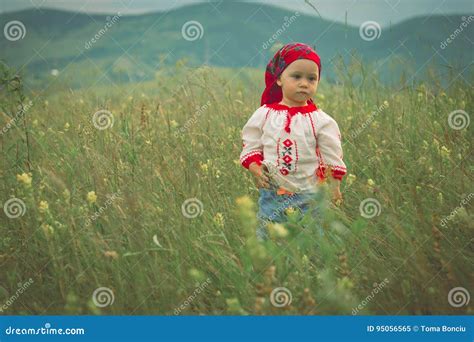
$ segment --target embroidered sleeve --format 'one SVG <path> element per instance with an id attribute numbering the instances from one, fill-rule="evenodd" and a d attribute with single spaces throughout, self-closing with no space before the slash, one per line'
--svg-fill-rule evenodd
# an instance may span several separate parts
<path id="1" fill-rule="evenodd" d="M 342 178 L 347 172 L 346 166 L 343 160 L 343 154 L 340 131 L 337 122 L 332 118 L 328 117 L 329 120 L 324 120 L 321 127 L 319 128 L 318 139 L 320 151 L 324 164 L 330 168 L 332 177 L 336 179 L 342 180 Z"/>
<path id="2" fill-rule="evenodd" d="M 262 136 L 263 132 L 262 129 L 265 119 L 266 114 L 264 109 L 265 108 L 261 107 L 256 110 L 244 126 L 242 130 L 242 137 L 243 147 L 242 151 L 240 155 L 240 161 L 243 167 L 248 168 L 252 162 L 256 162 L 259 166 L 263 160 L 263 151 Z"/>

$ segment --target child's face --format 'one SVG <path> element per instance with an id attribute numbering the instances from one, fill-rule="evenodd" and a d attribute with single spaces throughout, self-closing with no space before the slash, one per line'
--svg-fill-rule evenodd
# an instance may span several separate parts
<path id="1" fill-rule="evenodd" d="M 282 89 L 283 95 L 283 99 L 294 105 L 305 105 L 307 101 L 316 93 L 319 82 L 318 77 L 318 67 L 316 63 L 310 60 L 304 59 L 299 59 L 290 64 L 283 72 L 278 79 L 277 83 Z"/>

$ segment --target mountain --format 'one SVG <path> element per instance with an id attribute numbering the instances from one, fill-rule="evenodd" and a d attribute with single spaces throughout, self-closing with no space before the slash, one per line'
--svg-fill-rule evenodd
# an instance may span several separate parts
<path id="1" fill-rule="evenodd" d="M 338 69 L 332 63 L 339 54 L 347 61 L 353 53 L 364 64 L 375 64 L 383 77 L 388 77 L 402 70 L 413 74 L 421 67 L 430 65 L 447 70 L 468 73 L 473 59 L 474 17 L 469 15 L 433 16 L 410 19 L 388 28 L 383 27 L 380 31 L 368 29 L 366 39 L 362 39 L 359 28 L 329 21 L 316 16 L 309 16 L 266 5 L 250 3 L 223 2 L 216 8 L 205 3 L 182 7 L 168 12 L 124 16 L 119 14 L 93 15 L 46 9 L 27 10 L 0 15 L 0 24 L 4 29 L 4 34 L 0 39 L 1 59 L 7 64 L 39 82 L 56 68 L 59 73 L 68 72 L 75 84 L 75 78 L 98 77 L 115 81 L 139 81 L 153 78 L 156 71 L 184 59 L 190 65 L 200 65 L 206 63 L 210 65 L 235 68 L 246 67 L 263 68 L 272 56 L 277 45 L 293 41 L 299 41 L 315 46 L 323 61 L 323 76 L 332 79 Z M 20 22 L 20 33 L 25 33 L 24 38 L 16 40 L 7 37 L 6 28 L 13 23 Z M 397 69 L 390 69 L 389 64 L 399 61 Z M 191 25 L 188 32 L 182 31 L 185 24 Z M 450 36 L 455 38 L 449 43 L 445 42 Z"/>

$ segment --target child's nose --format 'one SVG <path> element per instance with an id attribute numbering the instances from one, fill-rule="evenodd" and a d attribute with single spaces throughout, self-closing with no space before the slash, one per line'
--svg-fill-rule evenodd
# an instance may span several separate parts
<path id="1" fill-rule="evenodd" d="M 308 85 L 308 81 L 306 79 L 302 79 L 301 84 L 300 82 L 300 86 L 305 87 L 309 86 Z"/>

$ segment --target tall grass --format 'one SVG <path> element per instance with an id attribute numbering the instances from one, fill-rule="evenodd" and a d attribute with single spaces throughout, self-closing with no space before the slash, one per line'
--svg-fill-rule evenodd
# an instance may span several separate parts
<path id="1" fill-rule="evenodd" d="M 2 205 L 10 198 L 20 198 L 26 206 L 23 215 L 13 219 L 1 213 L 0 261 L 1 265 L 0 300 L 6 314 L 352 314 L 379 314 L 472 314 L 472 304 L 456 308 L 448 303 L 448 291 L 459 286 L 469 289 L 473 282 L 473 218 L 469 201 L 472 188 L 472 125 L 458 131 L 448 125 L 448 115 L 455 110 L 473 111 L 473 90 L 461 77 L 448 79 L 449 88 L 442 88 L 436 78 L 422 83 L 403 75 L 398 85 L 383 86 L 375 74 L 355 62 L 347 65 L 340 61 L 340 77 L 335 84 L 322 83 L 314 102 L 337 120 L 340 127 L 348 173 L 341 185 L 345 203 L 339 208 L 332 207 L 323 186 L 316 199 L 322 211 L 317 221 L 325 233 L 322 237 L 312 226 L 303 229 L 300 215 L 289 213 L 289 220 L 268 243 L 255 240 L 257 191 L 248 172 L 237 161 L 241 148 L 240 131 L 250 114 L 258 107 L 262 70 L 234 71 L 180 66 L 168 73 L 159 74 L 154 82 L 78 90 L 56 87 L 43 91 L 23 90 L 21 81 L 4 70 L 1 100 L 2 128 L 15 117 L 15 124 L 1 136 Z M 96 129 L 91 120 L 94 113 L 105 109 L 113 114 L 113 126 L 104 130 Z M 114 301 L 103 308 L 92 300 L 94 291 L 100 287 L 110 288 Z M 380 202 L 376 216 L 361 215 L 361 202 L 369 198 Z M 193 198 L 192 214 L 183 215 L 183 202 Z M 34 283 L 16 297 L 20 285 L 31 278 Z M 32 106 L 19 114 L 18 106 L 32 100 Z M 274 292 L 283 287 L 288 291 L 282 294 Z M 274 304 L 282 299 L 285 305 Z"/>

